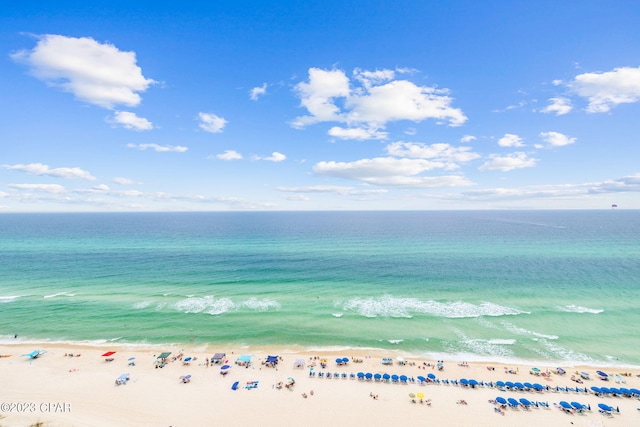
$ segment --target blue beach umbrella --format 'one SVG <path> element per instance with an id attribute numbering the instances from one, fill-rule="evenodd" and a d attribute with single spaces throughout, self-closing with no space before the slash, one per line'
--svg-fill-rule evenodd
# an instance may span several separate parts
<path id="1" fill-rule="evenodd" d="M 461 378 L 459 381 L 460 384 L 464 386 L 468 386 L 469 385 L 469 381 L 465 378 Z"/>
<path id="2" fill-rule="evenodd" d="M 496 381 L 496 387 L 500 388 L 504 388 L 506 386 L 505 382 L 501 381 Z"/>
<path id="3" fill-rule="evenodd" d="M 475 387 L 479 385 L 478 381 L 474 379 L 470 379 L 468 382 L 468 383 L 471 387 Z"/>
<path id="4" fill-rule="evenodd" d="M 349 359 L 345 357 L 346 358 L 342 358 L 342 362 L 343 364 L 347 364 L 349 361 Z"/>
<path id="5" fill-rule="evenodd" d="M 515 407 L 519 406 L 520 404 L 516 399 L 512 398 L 508 398 L 507 400 L 510 406 Z"/>
<path id="6" fill-rule="evenodd" d="M 405 375 L 401 375 L 400 377 L 400 381 L 403 382 L 407 382 L 408 377 Z"/>
<path id="7" fill-rule="evenodd" d="M 610 406 L 603 403 L 599 403 L 598 406 L 601 409 L 605 411 L 610 412 L 614 410 L 614 408 Z"/>
<path id="8" fill-rule="evenodd" d="M 393 382 L 397 382 L 399 380 L 399 376 L 395 374 L 394 373 L 391 377 L 391 379 Z"/>
<path id="9" fill-rule="evenodd" d="M 431 373 L 430 372 L 427 376 L 427 378 L 429 378 L 431 380 L 435 380 L 436 378 L 435 374 Z"/>
<path id="10" fill-rule="evenodd" d="M 518 387 L 518 390 L 523 390 L 525 388 L 523 384 L 519 382 L 515 382 L 514 384 L 517 389 Z"/>
<path id="11" fill-rule="evenodd" d="M 378 373 L 374 374 L 374 379 L 376 380 L 380 380 L 382 377 L 382 375 Z"/>
<path id="12" fill-rule="evenodd" d="M 532 404 L 529 400 L 525 398 L 520 398 L 519 401 L 523 406 L 528 407 L 532 405 Z"/>
<path id="13" fill-rule="evenodd" d="M 533 384 L 532 384 L 528 382 L 524 382 L 524 387 L 527 389 L 534 389 L 534 388 Z"/>
<path id="14" fill-rule="evenodd" d="M 385 373 L 384 375 L 383 373 L 383 380 L 387 381 L 391 379 L 391 376 L 389 374 Z"/>
<path id="15" fill-rule="evenodd" d="M 358 372 L 357 375 L 357 376 L 359 379 L 363 379 L 365 376 L 366 375 L 362 372 Z"/>
<path id="16" fill-rule="evenodd" d="M 586 408 L 587 407 L 578 402 L 572 401 L 571 404 L 571 406 L 578 410 L 582 410 Z"/>
<path id="17" fill-rule="evenodd" d="M 507 400 L 504 398 L 499 396 L 494 400 L 500 404 L 505 405 L 507 404 Z"/>
<path id="18" fill-rule="evenodd" d="M 426 378 L 422 376 L 417 376 L 418 381 L 421 382 L 426 382 Z"/>
<path id="19" fill-rule="evenodd" d="M 540 391 L 544 390 L 545 387 L 542 385 L 538 383 L 534 383 L 532 389 L 533 387 L 536 391 Z"/>
<path id="20" fill-rule="evenodd" d="M 511 389 L 517 388 L 516 387 L 514 383 L 512 383 L 514 382 L 509 381 L 505 382 L 506 387 L 507 387 Z"/>
<path id="21" fill-rule="evenodd" d="M 232 367 L 229 365 L 224 365 L 219 369 L 223 370 L 227 370 Z"/>
<path id="22" fill-rule="evenodd" d="M 569 403 L 565 401 L 563 401 L 559 402 L 559 404 L 562 408 L 572 410 L 573 408 Z"/>
<path id="23" fill-rule="evenodd" d="M 601 393 L 601 389 L 600 388 L 596 386 L 592 386 L 591 389 L 594 393 L 599 393 L 597 394 Z"/>
<path id="24" fill-rule="evenodd" d="M 372 379 L 373 375 L 372 373 L 366 373 L 365 376 L 365 378 L 369 380 Z"/>

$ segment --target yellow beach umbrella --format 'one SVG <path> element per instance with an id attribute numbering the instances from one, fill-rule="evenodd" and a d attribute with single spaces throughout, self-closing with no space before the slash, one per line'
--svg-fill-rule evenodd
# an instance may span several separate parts
<path id="1" fill-rule="evenodd" d="M 421 399 L 424 398 L 424 393 L 420 392 L 417 394 L 417 397 Z"/>

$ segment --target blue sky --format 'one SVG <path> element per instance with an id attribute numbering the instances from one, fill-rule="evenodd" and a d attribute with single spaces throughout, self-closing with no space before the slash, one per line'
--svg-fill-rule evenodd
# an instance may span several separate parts
<path id="1" fill-rule="evenodd" d="M 0 108 L 0 212 L 444 209 L 611 209 L 640 209 L 640 4 L 636 1 L 553 1 L 249 2 L 108 2 L 24 1 L 3 5 L 0 15 Z"/>

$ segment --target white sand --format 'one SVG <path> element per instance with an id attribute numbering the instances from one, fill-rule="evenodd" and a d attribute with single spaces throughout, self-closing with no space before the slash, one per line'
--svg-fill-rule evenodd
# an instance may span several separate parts
<path id="1" fill-rule="evenodd" d="M 531 366 L 507 366 L 519 374 L 506 374 L 504 365 L 484 363 L 463 367 L 445 360 L 443 372 L 422 364 L 436 362 L 407 357 L 407 365 L 399 365 L 395 359 L 396 354 L 374 350 L 300 352 L 273 348 L 185 348 L 184 355 L 198 358 L 188 366 L 176 359 L 160 370 L 154 367 L 155 356 L 166 350 L 177 356 L 182 348 L 168 347 L 94 347 L 62 344 L 38 346 L 18 344 L 0 346 L 0 355 L 11 355 L 0 359 L 0 378 L 2 382 L 0 426 L 29 426 L 39 422 L 44 426 L 106 426 L 165 426 L 182 427 L 224 425 L 229 426 L 383 426 L 408 425 L 463 426 L 625 426 L 640 425 L 640 400 L 622 397 L 597 397 L 592 393 L 499 391 L 488 387 L 469 388 L 440 384 L 398 384 L 359 380 L 309 377 L 309 367 L 313 357 L 327 358 L 327 369 L 321 369 L 317 360 L 316 372 L 347 373 L 367 372 L 396 374 L 411 377 L 433 373 L 440 379 L 473 378 L 480 381 L 504 381 L 537 382 L 552 387 L 585 387 L 598 386 L 640 388 L 640 379 L 633 370 L 623 385 L 596 379 L 594 367 L 565 367 L 567 375 L 552 375 L 547 379 L 529 374 Z M 489 401 L 498 396 L 549 402 L 550 409 L 507 409 L 501 415 Z M 583 414 L 566 414 L 553 406 L 562 400 L 590 404 L 593 411 Z M 205 366 L 205 360 L 216 352 L 225 352 L 231 366 L 226 376 L 221 376 L 219 365 Z M 578 385 L 569 378 L 575 370 L 591 372 L 592 379 Z M 598 412 L 598 402 L 620 408 L 620 413 L 609 417 Z M 253 355 L 253 365 L 247 369 L 233 363 L 240 354 Z M 277 355 L 283 358 L 276 369 L 261 365 L 268 355 Z M 364 362 L 337 366 L 335 358 L 360 357 Z M 412 403 L 409 394 L 422 392 L 431 403 Z M 45 354 L 32 361 L 22 355 L 36 349 L 46 350 Z M 115 379 L 124 373 L 130 373 L 130 381 L 125 385 L 115 386 Z M 289 377 L 296 379 L 292 390 L 275 387 L 280 382 L 286 383 Z M 394 357 L 394 365 L 385 367 L 381 364 L 382 357 Z M 100 356 L 108 350 L 116 351 L 110 363 Z M 294 360 L 305 359 L 305 369 L 294 369 Z M 618 368 L 597 368 L 613 375 L 624 372 Z M 259 381 L 257 388 L 247 389 L 243 386 L 249 381 Z M 182 383 L 179 378 L 188 374 L 193 378 L 188 384 Z M 129 357 L 135 357 L 135 366 L 128 366 Z M 237 391 L 230 390 L 236 380 L 240 385 Z M 81 355 L 73 357 L 64 356 L 69 353 Z"/>

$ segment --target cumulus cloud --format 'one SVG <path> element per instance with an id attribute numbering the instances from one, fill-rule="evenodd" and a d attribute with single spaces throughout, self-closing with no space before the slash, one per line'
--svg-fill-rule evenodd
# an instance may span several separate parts
<path id="1" fill-rule="evenodd" d="M 207 113 L 199 112 L 199 121 L 200 119 L 199 127 L 204 130 L 208 132 L 215 133 L 221 133 L 228 122 L 223 118 L 212 113 Z"/>
<path id="2" fill-rule="evenodd" d="M 522 139 L 520 136 L 513 134 L 508 134 L 508 133 L 498 140 L 498 145 L 502 146 L 503 147 L 520 147 L 524 146 Z"/>
<path id="3" fill-rule="evenodd" d="M 445 168 L 448 164 L 422 159 L 413 159 L 388 157 L 384 158 L 363 159 L 352 162 L 323 161 L 316 164 L 312 170 L 317 174 L 361 181 L 374 185 L 413 188 L 428 188 L 448 186 L 471 185 L 470 181 L 460 176 L 438 176 L 434 177 L 418 176 L 419 174 L 436 169 Z"/>
<path id="4" fill-rule="evenodd" d="M 215 157 L 221 160 L 227 160 L 225 161 L 235 160 L 239 160 L 243 158 L 243 156 L 239 153 L 233 150 L 227 150 L 222 153 L 216 155 Z"/>
<path id="5" fill-rule="evenodd" d="M 407 142 L 395 142 L 388 145 L 386 148 L 387 153 L 396 157 L 404 157 L 420 159 L 436 159 L 443 162 L 452 163 L 445 168 L 452 169 L 459 167 L 455 163 L 471 161 L 481 156 L 476 153 L 471 152 L 471 147 L 454 147 L 445 143 L 439 143 L 428 145 L 423 143 Z"/>
<path id="6" fill-rule="evenodd" d="M 418 122 L 429 119 L 447 122 L 452 126 L 462 125 L 467 119 L 460 109 L 451 107 L 452 99 L 448 95 L 448 90 L 425 86 L 419 86 L 407 80 L 395 80 L 395 72 L 390 70 L 364 71 L 357 68 L 354 72 L 354 82 L 350 80 L 342 70 L 326 70 L 310 68 L 308 82 L 300 82 L 295 88 L 296 94 L 300 97 L 301 106 L 307 109 L 309 115 L 297 117 L 291 126 L 299 128 L 322 122 L 333 122 L 346 123 L 349 128 L 331 128 L 334 135 L 346 139 L 351 136 L 355 139 L 361 139 L 368 135 L 361 130 L 366 129 L 373 140 L 383 135 L 376 131 L 384 128 L 388 122 L 404 120 Z"/>
<path id="7" fill-rule="evenodd" d="M 76 167 L 72 168 L 51 168 L 47 165 L 40 163 L 32 163 L 28 164 L 2 165 L 2 168 L 9 170 L 16 170 L 35 175 L 45 175 L 60 178 L 73 179 L 96 180 L 89 172 Z"/>
<path id="8" fill-rule="evenodd" d="M 274 152 L 270 155 L 272 156 L 265 157 L 264 160 L 274 162 L 280 162 L 285 160 L 286 159 L 286 155 L 283 154 L 278 152 Z"/>
<path id="9" fill-rule="evenodd" d="M 149 149 L 153 150 L 157 152 L 184 152 L 188 151 L 188 147 L 182 146 L 176 146 L 166 145 L 164 146 L 152 143 L 142 144 L 133 144 L 131 143 L 126 145 L 128 148 L 137 149 L 143 151 Z"/>
<path id="10" fill-rule="evenodd" d="M 149 130 L 153 129 L 153 125 L 150 121 L 145 118 L 139 117 L 133 112 L 116 111 L 114 115 L 110 120 L 111 123 L 125 127 L 125 128 L 140 131 Z"/>
<path id="11" fill-rule="evenodd" d="M 569 137 L 561 133 L 557 132 L 549 131 L 551 132 L 541 132 L 539 135 L 549 146 L 556 147 L 564 146 L 572 144 L 576 141 L 576 137 Z"/>
<path id="12" fill-rule="evenodd" d="M 112 182 L 122 185 L 128 185 L 141 184 L 140 182 L 136 182 L 133 180 L 128 178 L 122 177 L 114 177 L 112 180 Z"/>
<path id="13" fill-rule="evenodd" d="M 386 132 L 382 132 L 378 130 L 369 128 L 342 128 L 337 126 L 332 128 L 327 132 L 330 136 L 345 140 L 362 140 L 383 139 L 387 139 L 388 133 Z"/>
<path id="14" fill-rule="evenodd" d="M 460 140 L 460 142 L 464 143 L 468 143 L 473 141 L 477 139 L 475 136 L 471 135 L 464 135 Z"/>
<path id="15" fill-rule="evenodd" d="M 267 90 L 267 83 L 263 83 L 263 85 L 259 87 L 255 87 L 251 89 L 250 94 L 250 99 L 254 101 L 258 101 L 259 97 L 265 95 Z"/>
<path id="16" fill-rule="evenodd" d="M 517 152 L 506 156 L 492 155 L 490 156 L 490 160 L 484 163 L 479 169 L 481 171 L 502 171 L 504 172 L 524 168 L 536 166 L 537 159 L 529 158 L 525 152 Z"/>
<path id="17" fill-rule="evenodd" d="M 541 110 L 542 112 L 547 113 L 554 113 L 558 116 L 566 114 L 572 111 L 573 107 L 571 104 L 571 100 L 567 98 L 563 97 L 554 97 L 549 99 L 549 105 Z"/>
<path id="18" fill-rule="evenodd" d="M 30 191 L 39 192 L 43 192 L 47 193 L 56 194 L 64 193 L 66 189 L 62 186 L 57 184 L 9 184 L 9 187 L 14 189 Z"/>
<path id="19" fill-rule="evenodd" d="M 608 72 L 594 73 L 586 73 L 577 75 L 573 81 L 569 83 L 569 87 L 578 95 L 588 100 L 587 112 L 596 113 L 607 112 L 618 105 L 624 103 L 633 103 L 640 100 L 640 67 L 635 68 L 631 67 L 620 67 Z"/>
<path id="20" fill-rule="evenodd" d="M 144 92 L 154 81 L 143 76 L 141 68 L 137 64 L 135 53 L 120 50 L 112 44 L 99 42 L 91 38 L 85 37 L 78 38 L 59 35 L 41 35 L 34 49 L 19 51 L 11 55 L 13 59 L 29 66 L 32 75 L 50 85 L 71 93 L 79 100 L 110 109 L 117 105 L 136 106 L 141 102 L 140 92 Z"/>

